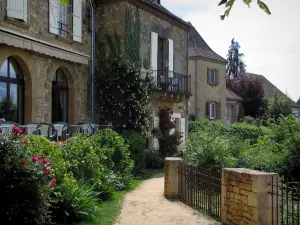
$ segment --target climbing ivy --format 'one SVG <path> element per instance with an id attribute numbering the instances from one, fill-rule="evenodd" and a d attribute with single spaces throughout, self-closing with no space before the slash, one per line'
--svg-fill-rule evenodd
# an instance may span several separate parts
<path id="1" fill-rule="evenodd" d="M 135 10 L 134 17 L 130 8 L 128 7 L 126 8 L 125 29 L 125 33 L 126 31 L 125 38 L 125 50 L 127 57 L 135 62 L 139 62 L 140 60 L 140 19 L 139 8 L 135 6 Z"/>

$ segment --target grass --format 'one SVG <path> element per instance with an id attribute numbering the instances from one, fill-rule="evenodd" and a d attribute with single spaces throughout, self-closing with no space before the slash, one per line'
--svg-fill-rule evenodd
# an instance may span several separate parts
<path id="1" fill-rule="evenodd" d="M 137 188 L 143 180 L 149 179 L 151 177 L 156 174 L 163 173 L 164 169 L 156 169 L 158 170 L 153 170 L 145 171 L 142 175 L 138 177 L 133 180 L 130 187 L 126 190 L 114 193 L 111 199 L 107 201 L 100 204 L 100 209 L 98 213 L 96 218 L 93 221 L 80 223 L 80 225 L 113 225 L 115 222 L 117 218 L 120 213 L 124 196 L 129 192 Z"/>

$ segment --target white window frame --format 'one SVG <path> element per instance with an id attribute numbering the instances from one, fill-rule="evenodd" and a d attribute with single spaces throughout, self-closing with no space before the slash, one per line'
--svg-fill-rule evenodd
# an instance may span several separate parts
<path id="1" fill-rule="evenodd" d="M 67 33 L 66 31 L 65 31 L 67 27 L 66 28 L 67 22 L 67 6 L 63 5 L 59 0 L 58 15 L 58 34 L 65 37 Z M 61 26 L 59 22 L 60 22 L 66 26 Z M 63 29 L 60 29 L 61 28 Z"/>
<path id="2" fill-rule="evenodd" d="M 12 18 L 23 22 L 26 23 L 28 23 L 28 1 L 26 0 L 6 0 L 4 4 L 6 3 L 6 15 L 8 18 Z"/>
<path id="3" fill-rule="evenodd" d="M 209 105 L 209 119 L 213 120 L 216 119 L 216 103 L 214 102 L 210 102 Z"/>
<path id="4" fill-rule="evenodd" d="M 209 83 L 215 85 L 216 83 L 216 69 L 210 69 L 209 72 Z"/>

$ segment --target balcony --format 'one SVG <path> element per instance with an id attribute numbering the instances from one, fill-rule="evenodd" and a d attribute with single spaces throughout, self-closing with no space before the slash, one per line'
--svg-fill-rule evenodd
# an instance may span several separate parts
<path id="1" fill-rule="evenodd" d="M 191 80 L 190 76 L 185 75 L 177 73 L 172 71 L 166 70 L 154 70 L 151 72 L 153 77 L 154 87 L 158 92 L 163 93 L 163 96 L 160 94 L 159 98 L 162 99 L 163 98 L 167 101 L 181 101 L 187 97 L 191 95 Z"/>

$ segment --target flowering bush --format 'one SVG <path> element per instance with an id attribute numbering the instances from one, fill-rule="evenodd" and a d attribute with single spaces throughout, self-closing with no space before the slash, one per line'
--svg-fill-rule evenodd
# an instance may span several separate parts
<path id="1" fill-rule="evenodd" d="M 0 136 L 0 184 L 0 198 L 6 200 L 0 202 L 0 214 L 1 222 L 6 225 L 15 224 L 44 224 L 48 223 L 50 219 L 49 212 L 50 193 L 56 184 L 55 176 L 51 168 L 51 161 L 47 158 L 43 158 L 38 155 L 31 155 L 31 153 L 26 150 L 27 141 L 17 129 L 14 129 L 14 134 L 11 136 Z"/>
<path id="2" fill-rule="evenodd" d="M 181 145 L 182 139 L 182 135 L 181 133 L 176 131 L 176 120 L 172 118 L 173 113 L 172 108 L 165 107 L 160 109 L 159 114 L 159 129 L 155 129 L 153 130 L 153 134 L 159 141 L 159 151 L 160 153 L 163 157 L 170 156 L 174 155 L 178 150 L 180 143 Z"/>

